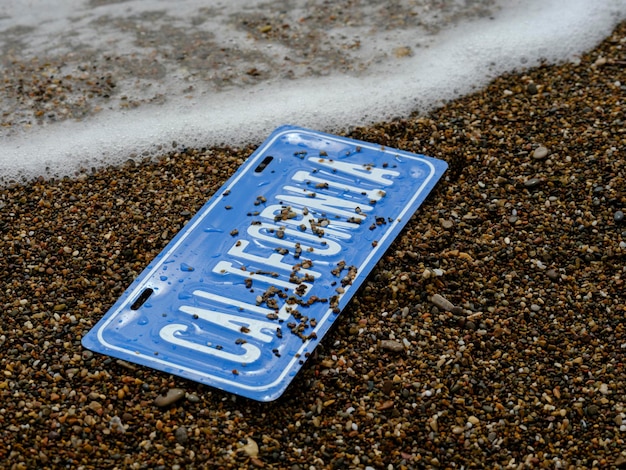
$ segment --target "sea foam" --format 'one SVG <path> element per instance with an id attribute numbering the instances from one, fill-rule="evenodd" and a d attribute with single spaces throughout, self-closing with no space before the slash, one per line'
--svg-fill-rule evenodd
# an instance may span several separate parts
<path id="1" fill-rule="evenodd" d="M 128 159 L 159 155 L 179 147 L 236 146 L 260 141 L 274 128 L 284 123 L 337 132 L 352 126 L 367 124 L 418 111 L 422 113 L 483 86 L 499 74 L 535 66 L 542 61 L 553 62 L 574 60 L 605 38 L 616 24 L 626 18 L 626 0 L 534 0 L 503 2 L 489 17 L 466 19 L 436 34 L 410 36 L 405 28 L 395 34 L 393 29 L 378 31 L 369 38 L 364 28 L 356 32 L 347 25 L 345 36 L 358 34 L 362 45 L 359 60 L 367 65 L 361 73 L 341 72 L 287 78 L 276 76 L 249 86 L 235 86 L 196 94 L 190 98 L 181 91 L 181 83 L 193 83 L 193 77 L 166 76 L 160 85 L 168 98 L 161 104 L 147 104 L 134 109 L 106 109 L 81 121 L 67 120 L 46 125 L 35 124 L 3 138 L 0 160 L 1 183 L 43 177 L 71 175 L 105 165 L 118 164 Z M 71 48 L 72 38 L 61 44 L 46 43 L 46 39 L 73 23 L 77 35 L 90 34 L 90 23 L 77 7 L 82 2 L 75 0 L 62 3 L 52 16 L 38 15 L 36 10 L 20 7 L 22 2 L 8 2 L 1 25 L 6 31 L 8 21 L 36 28 L 27 53 L 34 56 L 39 52 L 51 53 L 51 48 Z M 144 3 L 103 3 L 103 7 L 89 10 L 108 20 L 115 14 L 129 15 L 139 8 L 165 9 L 170 2 L 151 0 Z M 112 31 L 110 35 L 98 36 L 98 48 L 113 44 L 119 49 L 133 51 L 134 43 Z M 243 41 L 254 47 L 254 39 L 225 28 L 213 32 L 220 41 Z M 194 15 L 196 3 L 189 1 L 178 4 L 177 15 Z M 380 53 L 409 45 L 411 54 Z M 201 2 L 232 10 L 234 2 Z M 266 44 L 276 56 L 285 52 L 280 44 Z"/>

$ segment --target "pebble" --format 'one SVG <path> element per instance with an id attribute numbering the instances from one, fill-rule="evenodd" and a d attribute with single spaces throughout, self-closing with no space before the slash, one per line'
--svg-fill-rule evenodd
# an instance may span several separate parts
<path id="1" fill-rule="evenodd" d="M 175 433 L 175 437 L 177 442 L 182 445 L 186 444 L 188 440 L 188 435 L 186 427 L 182 426 L 176 429 Z"/>
<path id="2" fill-rule="evenodd" d="M 430 301 L 437 307 L 442 310 L 446 311 L 451 312 L 455 309 L 455 305 L 451 302 L 439 294 L 435 294 L 431 296 Z"/>
<path id="3" fill-rule="evenodd" d="M 542 183 L 542 180 L 538 178 L 531 178 L 529 179 L 524 181 L 524 186 L 528 188 L 534 188 L 538 186 Z"/>
<path id="4" fill-rule="evenodd" d="M 619 210 L 614 213 L 614 221 L 618 223 L 621 223 L 624 219 L 624 212 L 620 210 Z"/>
<path id="5" fill-rule="evenodd" d="M 438 421 L 436 418 L 432 418 L 434 419 L 429 420 L 429 425 L 432 430 L 436 432 L 438 432 L 439 428 Z"/>
<path id="6" fill-rule="evenodd" d="M 404 345 L 400 342 L 393 340 L 381 340 L 380 345 L 383 350 L 386 350 L 394 352 L 400 352 L 404 351 Z"/>
<path id="7" fill-rule="evenodd" d="M 452 220 L 448 219 L 445 219 L 441 221 L 441 226 L 445 229 L 449 229 L 453 227 L 454 226 L 454 222 Z"/>
<path id="8" fill-rule="evenodd" d="M 166 407 L 171 405 L 178 401 L 184 397 L 185 397 L 185 390 L 178 388 L 173 388 L 168 390 L 165 394 L 161 394 L 154 399 L 154 404 L 159 407 Z"/>
<path id="9" fill-rule="evenodd" d="M 189 402 L 194 403 L 199 403 L 201 400 L 199 396 L 197 394 L 193 393 L 187 393 L 186 396 L 186 398 Z"/>
<path id="10" fill-rule="evenodd" d="M 382 385 L 381 389 L 382 391 L 385 395 L 389 395 L 393 389 L 394 385 L 394 384 L 393 380 L 385 380 Z"/>
<path id="11" fill-rule="evenodd" d="M 527 89 L 528 93 L 532 95 L 536 95 L 538 92 L 538 88 L 536 84 L 532 82 L 530 82 L 529 84 L 528 82 Z"/>
<path id="12" fill-rule="evenodd" d="M 394 55 L 398 58 L 408 57 L 412 55 L 412 51 L 410 47 L 406 46 L 400 46 L 402 47 L 398 47 L 393 50 Z"/>
<path id="13" fill-rule="evenodd" d="M 118 433 L 124 433 L 125 429 L 123 424 L 121 420 L 118 416 L 115 416 L 110 419 L 109 425 L 109 429 L 113 432 Z"/>
<path id="14" fill-rule="evenodd" d="M 242 447 L 243 452 L 248 456 L 251 457 L 257 457 L 259 453 L 259 448 L 257 444 L 252 438 L 248 437 L 247 440 L 246 444 Z"/>
<path id="15" fill-rule="evenodd" d="M 559 273 L 554 269 L 550 269 L 546 271 L 546 275 L 550 280 L 555 281 L 559 279 Z"/>
<path id="16" fill-rule="evenodd" d="M 543 146 L 539 146 L 534 150 L 533 154 L 533 158 L 537 160 L 542 160 L 546 158 L 549 154 L 549 150 L 545 147 Z"/>

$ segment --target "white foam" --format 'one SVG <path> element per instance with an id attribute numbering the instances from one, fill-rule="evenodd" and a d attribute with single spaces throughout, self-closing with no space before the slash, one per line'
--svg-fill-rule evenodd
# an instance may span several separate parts
<path id="1" fill-rule="evenodd" d="M 436 37 L 428 48 L 414 49 L 412 56 L 399 59 L 389 58 L 360 76 L 335 75 L 294 80 L 270 80 L 258 86 L 200 95 L 191 100 L 175 95 L 163 105 L 144 106 L 134 110 L 105 111 L 82 122 L 67 121 L 48 126 L 37 126 L 25 133 L 4 139 L 0 156 L 0 173 L 4 182 L 40 176 L 69 175 L 81 169 L 119 163 L 133 156 L 154 155 L 170 149 L 173 142 L 189 147 L 205 147 L 224 144 L 235 145 L 260 141 L 276 126 L 287 123 L 325 130 L 335 130 L 382 120 L 394 116 L 405 116 L 417 109 L 424 111 L 482 86 L 495 76 L 504 72 L 537 65 L 541 59 L 549 61 L 572 60 L 607 36 L 618 22 L 626 19 L 626 0 L 571 0 L 565 3 L 559 0 L 505 1 L 503 10 L 493 19 L 466 22 Z M 46 34 L 62 26 L 69 13 L 61 9 Z M 124 8 L 139 8 L 137 1 L 105 6 L 112 12 Z M 42 18 L 32 17 L 33 24 L 41 23 Z M 14 0 L 13 7 L 22 3 Z M 382 34 L 379 41 L 387 40 Z"/>

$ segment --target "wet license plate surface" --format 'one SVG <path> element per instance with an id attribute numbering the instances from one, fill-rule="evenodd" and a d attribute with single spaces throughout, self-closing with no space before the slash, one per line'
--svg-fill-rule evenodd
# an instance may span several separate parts
<path id="1" fill-rule="evenodd" d="M 260 401 L 272 401 L 281 395 L 365 278 L 446 170 L 446 162 L 368 143 L 290 126 L 278 128 L 189 222 L 141 274 L 83 340 L 83 345 L 91 350 L 170 373 Z"/>

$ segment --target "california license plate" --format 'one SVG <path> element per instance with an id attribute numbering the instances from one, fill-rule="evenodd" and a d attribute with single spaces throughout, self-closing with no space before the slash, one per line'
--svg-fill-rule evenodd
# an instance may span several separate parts
<path id="1" fill-rule="evenodd" d="M 88 349 L 173 374 L 260 401 L 272 401 L 281 395 L 360 285 L 447 169 L 445 161 L 296 127 L 279 127 L 187 224 L 141 274 L 81 342 Z"/>

